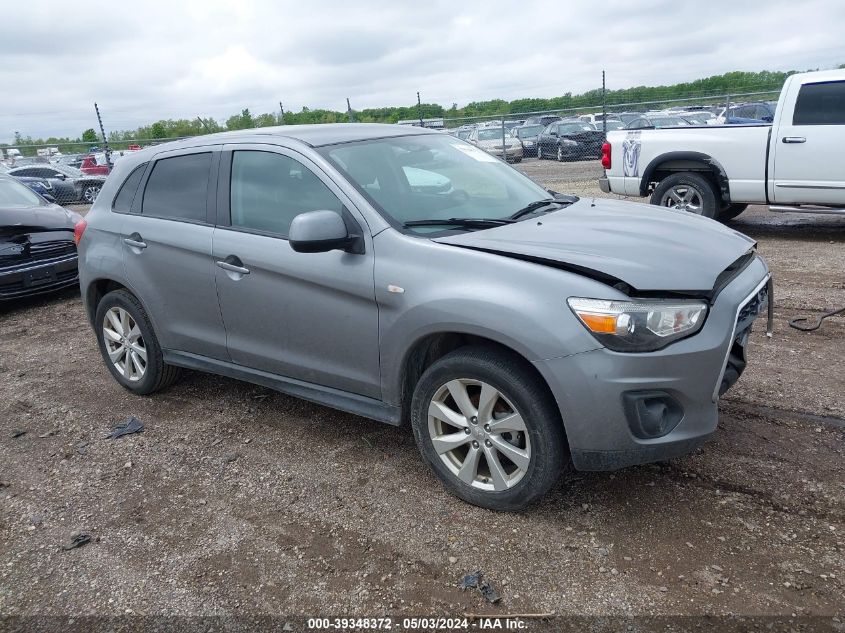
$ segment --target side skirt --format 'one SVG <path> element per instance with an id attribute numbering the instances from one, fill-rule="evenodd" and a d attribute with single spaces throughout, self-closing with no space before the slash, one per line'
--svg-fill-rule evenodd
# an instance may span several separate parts
<path id="1" fill-rule="evenodd" d="M 172 365 L 219 375 L 267 387 L 285 394 L 343 411 L 396 426 L 401 426 L 401 407 L 392 406 L 375 399 L 242 366 L 232 363 L 185 352 L 170 350 L 163 350 L 163 357 L 165 362 Z"/>

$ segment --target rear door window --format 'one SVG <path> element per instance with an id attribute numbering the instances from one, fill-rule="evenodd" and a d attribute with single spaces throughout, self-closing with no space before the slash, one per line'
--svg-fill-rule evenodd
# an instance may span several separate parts
<path id="1" fill-rule="evenodd" d="M 801 87 L 796 102 L 793 118 L 793 125 L 845 125 L 845 81 L 806 84 Z"/>
<path id="2" fill-rule="evenodd" d="M 143 194 L 142 214 L 164 218 L 203 223 L 207 221 L 207 203 L 212 152 L 205 152 L 160 159 L 155 162 Z"/>

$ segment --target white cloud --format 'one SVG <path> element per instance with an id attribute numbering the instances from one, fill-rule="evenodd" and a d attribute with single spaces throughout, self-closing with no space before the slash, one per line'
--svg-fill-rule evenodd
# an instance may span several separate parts
<path id="1" fill-rule="evenodd" d="M 0 25 L 0 140 L 10 140 L 15 130 L 30 136 L 77 135 L 96 124 L 92 102 L 98 101 L 108 130 L 129 129 L 160 119 L 211 116 L 221 120 L 247 106 L 254 113 L 275 111 L 281 99 L 287 109 L 312 108 L 344 109 L 347 95 L 355 108 L 412 104 L 419 89 L 425 101 L 447 105 L 499 97 L 507 99 L 577 93 L 600 86 L 601 69 L 608 70 L 608 88 L 675 83 L 733 70 L 779 70 L 824 67 L 845 62 L 841 33 L 845 24 L 845 4 L 838 0 L 757 0 L 740 3 L 730 0 L 689 3 L 661 0 L 562 3 L 536 0 L 518 2 L 429 0 L 425 3 L 381 2 L 240 0 L 121 2 L 90 1 L 60 8 L 46 0 L 27 0 L 8 12 Z"/>

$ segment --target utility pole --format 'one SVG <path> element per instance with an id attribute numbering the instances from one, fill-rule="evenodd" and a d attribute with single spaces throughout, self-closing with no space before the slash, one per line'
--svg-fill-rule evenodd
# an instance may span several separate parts
<path id="1" fill-rule="evenodd" d="M 347 96 L 346 101 L 347 99 L 348 117 L 348 122 L 355 122 L 354 113 L 351 107 L 350 102 L 350 100 Z"/>
<path id="2" fill-rule="evenodd" d="M 420 127 L 423 127 L 423 120 L 421 106 L 420 92 L 418 91 L 417 90 L 418 108 L 418 115 L 419 119 Z"/>
<path id="3" fill-rule="evenodd" d="M 97 103 L 95 101 L 95 111 L 97 116 L 100 129 L 103 141 L 104 151 L 106 160 L 106 164 L 110 172 L 112 166 L 111 162 L 110 151 L 106 135 Z"/>
<path id="4" fill-rule="evenodd" d="M 605 72 L 603 69 L 602 74 L 602 102 L 603 124 L 603 130 L 605 139 L 606 139 L 607 127 L 607 123 L 606 90 L 605 76 Z"/>
<path id="5" fill-rule="evenodd" d="M 280 118 L 281 123 L 279 124 L 284 125 L 285 123 L 284 118 L 285 112 L 284 114 L 284 110 L 281 100 L 279 103 L 281 115 L 281 120 Z"/>

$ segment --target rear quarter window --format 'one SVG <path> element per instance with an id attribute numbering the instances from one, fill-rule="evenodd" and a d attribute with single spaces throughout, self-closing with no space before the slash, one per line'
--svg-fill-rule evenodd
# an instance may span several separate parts
<path id="1" fill-rule="evenodd" d="M 801 87 L 797 98 L 793 118 L 793 125 L 845 125 L 845 80 L 835 82 L 829 82 L 806 84 Z"/>
<path id="2" fill-rule="evenodd" d="M 143 194 L 142 214 L 157 217 L 203 223 L 207 221 L 207 201 L 210 169 L 211 165 L 211 151 L 160 159 L 155 162 Z"/>
<path id="3" fill-rule="evenodd" d="M 124 181 L 115 197 L 112 206 L 113 211 L 120 213 L 129 213 L 139 184 L 146 168 L 148 164 L 145 162 L 134 169 Z"/>

